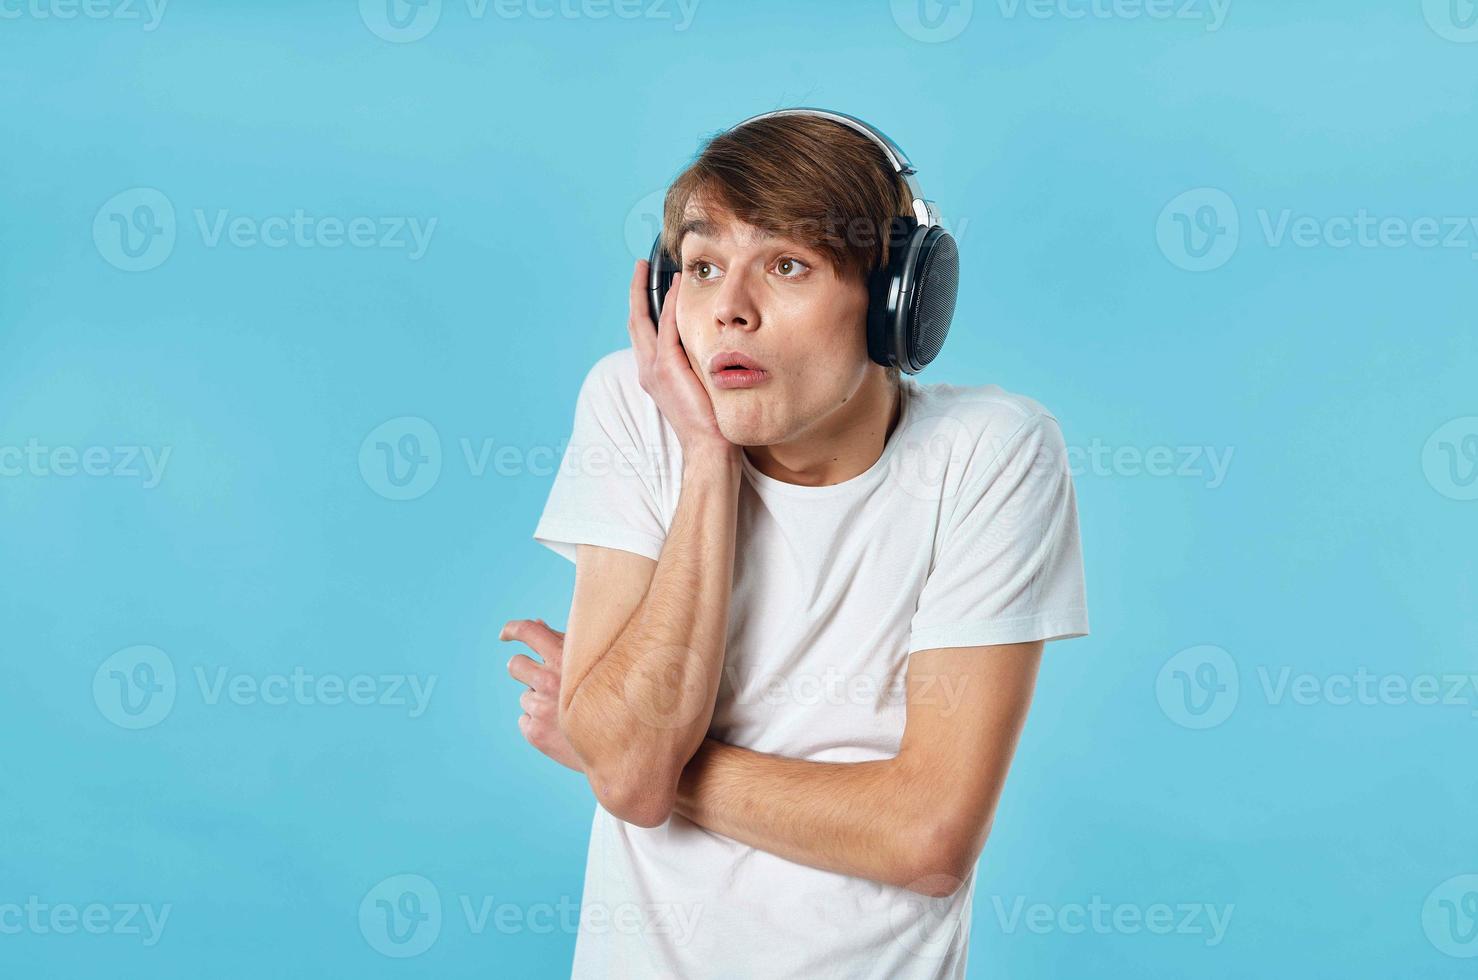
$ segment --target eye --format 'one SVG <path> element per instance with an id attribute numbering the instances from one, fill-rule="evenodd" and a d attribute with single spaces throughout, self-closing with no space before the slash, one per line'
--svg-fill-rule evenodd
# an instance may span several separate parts
<path id="1" fill-rule="evenodd" d="M 701 259 L 694 259 L 687 263 L 686 270 L 689 275 L 700 281 L 708 281 L 717 277 L 719 269 L 714 263 Z"/>
<path id="2" fill-rule="evenodd" d="M 785 278 L 798 278 L 810 269 L 805 263 L 795 257 L 785 256 L 776 263 L 776 270 Z"/>

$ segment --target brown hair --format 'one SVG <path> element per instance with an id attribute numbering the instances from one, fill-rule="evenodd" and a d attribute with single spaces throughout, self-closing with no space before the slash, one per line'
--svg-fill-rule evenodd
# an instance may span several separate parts
<path id="1" fill-rule="evenodd" d="M 840 277 L 866 280 L 869 275 L 887 262 L 890 218 L 913 213 L 910 194 L 879 147 L 863 135 L 835 121 L 808 115 L 788 115 L 757 120 L 715 135 L 704 144 L 695 160 L 675 178 L 665 197 L 662 236 L 664 249 L 679 262 L 685 210 L 696 197 L 705 206 L 721 208 L 745 223 L 820 251 L 832 264 Z M 890 365 L 886 373 L 893 384 L 899 381 L 899 368 Z"/>

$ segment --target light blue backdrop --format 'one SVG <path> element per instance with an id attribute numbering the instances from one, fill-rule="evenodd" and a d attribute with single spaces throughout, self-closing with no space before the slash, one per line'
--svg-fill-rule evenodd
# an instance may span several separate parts
<path id="1" fill-rule="evenodd" d="M 907 148 L 963 248 L 963 285 L 950 343 L 920 381 L 1003 384 L 1051 407 L 1074 450 L 1094 635 L 1050 648 L 1032 717 L 979 870 L 970 976 L 1471 976 L 1478 965 L 1477 719 L 1478 195 L 1474 191 L 1478 16 L 1469 0 L 1097 0 L 821 3 L 562 0 L 288 3 L 0 0 L 0 607 L 5 669 L 0 705 L 0 973 L 7 977 L 565 976 L 594 800 L 582 780 L 524 744 L 500 624 L 524 616 L 564 623 L 574 569 L 530 539 L 586 368 L 621 346 L 630 263 L 651 239 L 653 201 L 706 134 L 764 108 L 819 103 L 870 118 Z"/>

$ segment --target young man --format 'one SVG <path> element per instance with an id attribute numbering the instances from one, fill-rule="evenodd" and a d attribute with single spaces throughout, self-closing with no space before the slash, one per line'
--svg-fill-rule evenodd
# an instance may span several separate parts
<path id="1" fill-rule="evenodd" d="M 885 236 L 857 233 L 909 212 L 909 194 L 874 142 L 835 121 L 801 115 L 763 118 L 714 137 L 666 195 L 663 240 L 682 265 L 655 326 L 647 312 L 647 262 L 637 262 L 630 288 L 629 347 L 602 357 L 579 393 L 572 439 L 533 537 L 577 564 L 566 635 L 533 620 L 508 623 L 502 638 L 523 640 L 545 660 L 514 656 L 509 671 L 527 685 L 519 727 L 536 748 L 586 775 L 597 798 L 573 970 L 575 977 L 963 977 L 975 870 L 1030 703 L 1044 641 L 1088 633 L 1074 491 L 1058 422 L 1038 403 L 995 386 L 923 385 L 869 359 L 865 336 L 868 273 L 885 262 Z"/>

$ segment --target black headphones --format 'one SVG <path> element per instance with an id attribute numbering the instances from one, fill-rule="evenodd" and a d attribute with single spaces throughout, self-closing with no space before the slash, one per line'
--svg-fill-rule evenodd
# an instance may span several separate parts
<path id="1" fill-rule="evenodd" d="M 914 168 L 893 140 L 860 119 L 840 112 L 811 108 L 792 108 L 763 113 L 741 121 L 734 129 L 756 120 L 787 115 L 808 115 L 833 120 L 866 136 L 881 148 L 897 176 L 903 180 L 912 199 L 913 216 L 894 216 L 889 227 L 889 261 L 871 274 L 868 283 L 867 342 L 870 359 L 885 366 L 896 366 L 907 375 L 919 372 L 937 356 L 947 335 L 955 305 L 958 286 L 958 248 L 952 235 L 938 224 L 934 203 L 924 199 Z M 680 271 L 677 262 L 662 247 L 660 232 L 651 248 L 648 290 L 651 320 L 657 324 L 672 274 Z"/>

